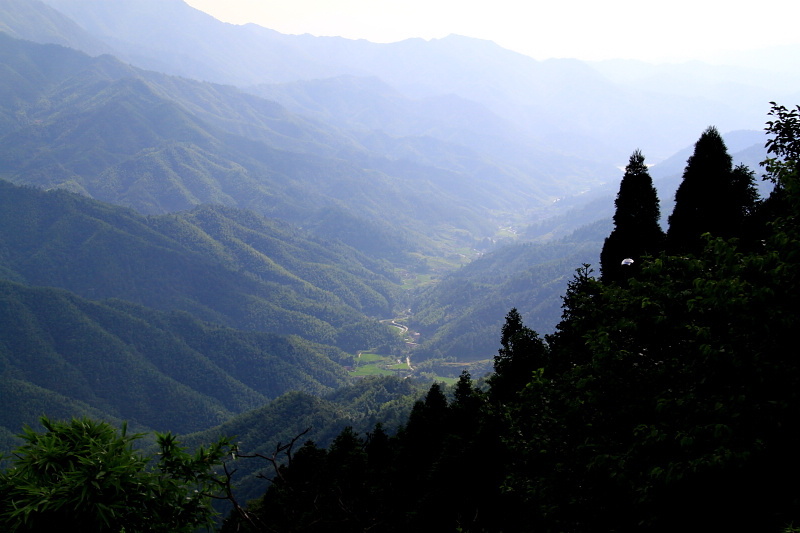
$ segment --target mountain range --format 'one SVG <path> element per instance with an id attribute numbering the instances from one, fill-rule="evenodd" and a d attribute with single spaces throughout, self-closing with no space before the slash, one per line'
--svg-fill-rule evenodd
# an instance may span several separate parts
<path id="1" fill-rule="evenodd" d="M 305 404 L 323 405 L 309 395 L 326 395 L 353 381 L 345 370 L 363 350 L 378 349 L 419 362 L 488 360 L 496 351 L 504 315 L 515 306 L 539 332 L 549 333 L 559 319 L 562 294 L 576 267 L 595 262 L 609 226 L 622 165 L 634 148 L 641 147 L 653 167 L 665 218 L 692 142 L 709 123 L 733 132 L 725 136 L 735 160 L 755 168 L 765 155 L 760 129 L 768 101 L 800 97 L 797 75 L 693 64 L 655 66 L 629 62 L 537 61 L 489 42 L 460 36 L 382 44 L 340 38 L 286 35 L 258 26 L 225 24 L 177 0 L 3 0 L 0 4 L 0 284 L 3 324 L 0 334 L 0 388 L 6 409 L 0 424 L 3 441 L 44 411 L 60 417 L 78 412 L 113 420 L 129 419 L 136 428 L 191 432 L 219 425 L 294 390 Z M 399 317 L 422 337 L 410 347 L 381 321 Z"/>
<path id="2" fill-rule="evenodd" d="M 770 100 L 796 97 L 798 77 L 789 64 L 779 73 L 762 69 L 705 65 L 694 63 L 655 66 L 637 62 L 586 63 L 574 60 L 537 61 L 486 41 L 454 35 L 428 41 L 413 39 L 390 44 L 306 35 L 286 35 L 252 24 L 241 26 L 223 23 L 177 0 L 136 2 L 87 0 L 50 0 L 47 4 L 84 29 L 86 39 L 100 41 L 118 57 L 145 68 L 203 80 L 246 87 L 327 79 L 343 76 L 377 77 L 404 95 L 415 99 L 460 97 L 477 104 L 516 127 L 524 144 L 556 149 L 574 156 L 584 156 L 620 164 L 637 145 L 657 160 L 669 156 L 710 123 L 722 130 L 760 128 Z M 765 51 L 761 63 L 768 64 L 775 52 Z M 60 20 L 45 27 L 72 26 Z M 39 40 L 50 42 L 54 38 L 43 35 Z"/>

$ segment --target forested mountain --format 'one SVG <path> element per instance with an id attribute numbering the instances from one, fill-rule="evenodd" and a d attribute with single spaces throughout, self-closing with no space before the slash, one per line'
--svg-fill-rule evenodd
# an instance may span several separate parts
<path id="1" fill-rule="evenodd" d="M 562 297 L 577 265 L 596 263 L 603 238 L 609 232 L 610 222 L 603 220 L 583 228 L 566 237 L 544 244 L 530 243 L 506 246 L 484 256 L 445 277 L 442 281 L 423 290 L 414 298 L 414 309 L 408 325 L 423 334 L 423 342 L 415 351 L 415 360 L 432 357 L 460 360 L 488 359 L 498 350 L 497 334 L 509 309 L 516 306 L 534 328 L 543 333 L 552 332 L 561 314 Z"/>
<path id="2" fill-rule="evenodd" d="M 164 431 L 191 432 L 224 422 L 234 414 L 254 408 L 292 389 L 320 393 L 344 384 L 348 379 L 340 363 L 348 357 L 342 352 L 294 338 L 259 332 L 246 332 L 203 323 L 185 313 L 166 314 L 119 300 L 87 301 L 63 290 L 27 287 L 2 280 L 0 308 L 3 326 L 0 335 L 1 386 L 4 407 L 0 426 L 16 433 L 23 423 L 31 423 L 44 411 L 64 418 L 84 411 L 113 419 L 128 419 L 135 425 Z"/>
<path id="3" fill-rule="evenodd" d="M 563 153 L 623 165 L 630 150 L 638 146 L 655 161 L 670 155 L 683 144 L 679 141 L 714 123 L 724 130 L 758 127 L 769 100 L 796 92 L 796 77 L 740 68 L 712 68 L 707 65 L 651 66 L 632 62 L 591 64 L 566 59 L 539 61 L 501 48 L 491 42 L 454 35 L 428 41 L 417 39 L 388 44 L 306 35 L 286 35 L 252 24 L 241 26 L 222 23 L 178 0 L 152 1 L 48 0 L 49 4 L 81 26 L 89 35 L 110 45 L 119 58 L 144 68 L 243 87 L 269 83 L 288 83 L 348 76 L 377 77 L 405 95 L 416 98 L 435 97 L 446 107 L 459 104 L 451 95 L 476 103 L 512 124 L 535 142 L 525 144 L 531 148 L 555 149 Z M 687 94 L 687 87 L 698 88 L 698 92 Z"/>
<path id="4" fill-rule="evenodd" d="M 346 530 L 406 531 L 420 529 L 494 531 L 673 531 L 689 524 L 704 529 L 796 532 L 800 503 L 793 489 L 800 467 L 795 451 L 800 441 L 797 358 L 789 348 L 797 321 L 798 199 L 800 106 L 789 108 L 773 104 L 766 168 L 775 190 L 765 202 L 753 202 L 754 184 L 731 167 L 726 148 L 712 127 L 702 134 L 686 167 L 675 213 L 694 205 L 699 212 L 731 215 L 736 223 L 723 226 L 728 239 L 683 230 L 660 242 L 667 249 L 630 265 L 626 275 L 595 277 L 585 268 L 578 270 L 565 295 L 563 317 L 554 334 L 542 337 L 526 326 L 516 308 L 508 312 L 487 390 L 463 373 L 449 398 L 438 383 L 431 386 L 424 400 L 416 402 L 403 428 L 391 437 L 379 425 L 365 435 L 347 428 L 325 449 L 310 441 L 292 451 L 292 460 L 276 470 L 264 495 L 230 516 L 222 531 L 314 531 L 328 527 Z M 650 226 L 659 216 L 652 188 L 639 153 L 635 151 L 618 197 L 616 227 L 628 243 L 645 236 L 626 231 L 632 207 L 649 208 Z M 669 233 L 685 221 L 671 217 Z M 722 187 L 712 206 L 713 186 Z M 694 247 L 697 237 L 705 241 L 701 250 Z M 480 457 L 479 468 L 465 468 Z"/>
<path id="5" fill-rule="evenodd" d="M 325 394 L 315 395 L 299 391 L 285 394 L 264 406 L 233 417 L 222 424 L 184 437 L 184 444 L 194 447 L 214 440 L 220 435 L 235 435 L 239 448 L 249 454 L 261 454 L 270 458 L 279 445 L 288 443 L 306 430 L 297 446 L 309 439 L 323 446 L 328 446 L 345 427 L 350 427 L 362 434 L 372 431 L 377 423 L 381 423 L 387 432 L 393 433 L 405 423 L 415 401 L 424 395 L 425 387 L 413 380 L 401 379 L 393 377 L 369 377 Z M 239 461 L 236 484 L 238 496 L 242 501 L 260 496 L 266 488 L 266 481 L 263 476 L 272 474 L 272 466 L 262 458 Z"/>
<path id="6" fill-rule="evenodd" d="M 366 316 L 382 317 L 392 312 L 396 289 L 383 266 L 342 245 L 324 242 L 283 224 L 230 208 L 206 207 L 175 215 L 145 217 L 127 209 L 111 206 L 61 191 L 44 192 L 0 182 L 2 266 L 5 277 L 21 283 L 59 287 L 88 298 L 117 298 L 164 310 L 183 310 L 200 318 L 236 328 L 299 335 L 316 342 L 353 344 L 354 339 L 337 339 L 337 329 L 366 320 Z M 375 322 L 365 330 L 384 331 L 384 327 Z"/>
<path id="7" fill-rule="evenodd" d="M 0 451 L 8 449 L 20 427 L 45 413 L 54 418 L 86 415 L 139 429 L 191 433 L 184 441 L 193 447 L 229 434 L 231 450 L 203 465 L 224 489 L 239 455 L 280 453 L 288 462 L 276 472 L 255 461 L 238 463 L 244 497 L 260 496 L 224 526 L 233 530 L 359 530 L 582 531 L 675 530 L 697 516 L 699 526 L 777 530 L 800 518 L 792 485 L 797 474 L 797 366 L 788 350 L 796 323 L 797 113 L 773 105 L 767 171 L 776 189 L 768 200 L 757 197 L 753 171 L 764 156 L 763 139 L 744 129 L 760 128 L 767 101 L 795 91 L 796 79 L 748 73 L 742 86 L 728 69 L 531 59 L 485 41 L 458 36 L 387 44 L 283 34 L 257 26 L 224 24 L 178 0 L 8 0 L 0 3 L 0 399 Z M 466 372 L 452 388 L 435 383 L 418 403 L 420 381 L 382 377 L 355 379 L 347 367 L 373 357 L 392 361 L 375 372 L 430 376 L 434 365 L 485 364 L 494 353 L 495 373 L 475 383 Z M 19 516 L 14 475 L 0 475 L 0 524 Z M 602 279 L 583 264 L 596 264 L 606 237 Z M 667 157 L 706 130 L 694 147 Z M 259 475 L 277 476 L 267 490 Z"/>
<path id="8" fill-rule="evenodd" d="M 397 142 L 414 148 L 420 142 L 396 140 L 382 144 L 339 133 L 335 128 L 295 115 L 277 104 L 228 88 L 138 70 L 106 56 L 91 58 L 72 51 L 2 38 L 4 68 L 9 72 L 0 103 L 3 122 L 0 176 L 17 183 L 63 188 L 149 213 L 171 212 L 202 203 L 234 205 L 312 227 L 332 209 L 343 211 L 344 220 L 325 218 L 327 233 L 357 246 L 373 232 L 404 240 L 405 251 L 433 252 L 440 246 L 463 246 L 495 233 L 502 222 L 595 179 L 597 164 L 573 161 L 567 181 L 546 166 L 536 170 L 529 161 L 515 168 L 502 159 L 492 161 L 461 145 L 438 143 L 435 156 L 398 153 Z M 345 219 L 359 219 L 360 231 L 354 236 Z M 458 164 L 459 160 L 481 162 L 481 166 Z M 398 248 L 383 252 L 403 256 Z"/>
<path id="9" fill-rule="evenodd" d="M 128 419 L 137 427 L 184 432 L 207 428 L 293 389 L 319 394 L 348 382 L 343 366 L 349 363 L 355 350 L 400 342 L 388 328 L 367 316 L 383 316 L 392 312 L 397 288 L 384 265 L 336 242 L 324 242 L 288 225 L 235 209 L 209 206 L 178 214 L 146 217 L 131 210 L 105 204 L 64 191 L 42 191 L 0 182 L 0 277 L 4 277 L 0 350 L 4 413 L 2 423 L 4 438 L 45 411 L 56 417 L 83 412 L 113 420 Z M 331 345 L 343 346 L 349 354 Z"/>

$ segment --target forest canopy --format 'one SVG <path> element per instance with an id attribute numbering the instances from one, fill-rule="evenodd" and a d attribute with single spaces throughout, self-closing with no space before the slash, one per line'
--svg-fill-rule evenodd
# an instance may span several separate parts
<path id="1" fill-rule="evenodd" d="M 672 531 L 690 524 L 696 529 L 789 531 L 800 518 L 800 501 L 796 488 L 800 465 L 796 451 L 800 445 L 800 366 L 791 347 L 799 317 L 797 309 L 800 244 L 800 109 L 773 105 L 767 125 L 769 158 L 763 163 L 766 178 L 776 185 L 769 198 L 759 202 L 753 191 L 754 172 L 743 167 L 731 168 L 727 149 L 712 127 L 703 133 L 687 165 L 665 239 L 657 235 L 661 248 L 637 248 L 636 261 L 614 274 L 597 278 L 588 264 L 578 269 L 563 299 L 563 317 L 554 334 L 543 337 L 525 325 L 517 309 L 508 311 L 492 376 L 482 382 L 464 372 L 452 388 L 435 382 L 394 435 L 381 422 L 362 434 L 348 426 L 327 449 L 298 437 L 269 457 L 274 469 L 263 496 L 235 508 L 223 525 L 223 531 L 365 531 L 453 530 L 472 531 Z M 0 517 L 11 531 L 34 531 L 66 520 L 97 531 L 188 531 L 210 519 L 209 489 L 229 488 L 223 457 L 238 451 L 225 438 L 191 457 L 168 435 L 158 437 L 162 455 L 154 471 L 131 447 L 131 438 L 105 424 L 85 419 L 60 424 L 43 418 L 44 434 L 26 430 L 12 468 L 0 475 Z M 644 219 L 657 219 L 641 152 L 634 152 L 625 175 L 638 181 L 639 198 L 620 189 L 614 232 L 625 226 L 628 213 L 644 211 Z M 714 216 L 696 212 L 712 204 Z M 622 231 L 633 247 L 637 234 Z M 681 211 L 704 223 L 691 225 Z M 718 217 L 727 217 L 725 226 L 715 226 Z M 153 499 L 168 503 L 149 508 Z"/>
<path id="2" fill-rule="evenodd" d="M 597 279 L 588 264 L 578 270 L 564 298 L 563 318 L 555 333 L 543 339 L 525 325 L 515 308 L 508 314 L 489 387 L 480 387 L 466 372 L 450 392 L 434 384 L 395 437 L 388 437 L 380 425 L 363 436 L 346 429 L 327 451 L 309 442 L 298 450 L 291 465 L 284 467 L 263 496 L 249 504 L 250 521 L 231 514 L 225 530 L 319 531 L 334 527 L 340 531 L 460 530 L 465 531 L 672 531 L 690 524 L 696 529 L 783 531 L 800 518 L 796 481 L 800 468 L 796 452 L 800 443 L 798 361 L 791 347 L 797 317 L 800 196 L 800 107 L 789 109 L 774 103 L 767 126 L 769 159 L 763 164 L 776 189 L 761 203 L 752 195 L 753 173 L 745 168 L 732 169 L 726 148 L 712 127 L 704 132 L 686 169 L 674 213 L 710 204 L 696 196 L 717 198 L 712 210 L 731 221 L 718 232 L 715 225 L 669 230 L 660 250 L 649 248 L 624 276 Z M 634 153 L 626 175 L 643 172 L 641 154 Z M 676 214 L 669 223 L 684 224 Z"/>

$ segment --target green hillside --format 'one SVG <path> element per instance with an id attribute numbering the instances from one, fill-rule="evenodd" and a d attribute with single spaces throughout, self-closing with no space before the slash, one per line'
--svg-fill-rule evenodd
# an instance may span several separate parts
<path id="1" fill-rule="evenodd" d="M 414 361 L 430 358 L 446 358 L 464 361 L 492 358 L 499 346 L 497 336 L 509 308 L 517 307 L 531 326 L 543 333 L 552 332 L 561 317 L 562 297 L 577 265 L 596 263 L 608 224 L 604 220 L 576 231 L 564 238 L 545 244 L 529 243 L 506 246 L 485 255 L 443 278 L 440 282 L 420 290 L 415 296 L 413 313 L 408 322 L 412 329 L 422 334 L 422 342 L 414 351 Z"/>
<path id="2" fill-rule="evenodd" d="M 242 450 L 249 454 L 259 453 L 270 457 L 278 445 L 288 443 L 303 431 L 307 430 L 298 446 L 309 439 L 326 447 L 347 425 L 362 434 L 372 431 L 376 423 L 381 422 L 386 430 L 393 433 L 405 422 L 414 403 L 424 392 L 424 387 L 411 380 L 403 380 L 392 377 L 368 377 L 318 397 L 304 392 L 292 392 L 281 396 L 263 407 L 233 417 L 221 425 L 183 437 L 183 443 L 192 447 L 213 441 L 221 435 L 235 436 L 235 441 Z M 268 485 L 259 474 L 272 474 L 270 465 L 262 459 L 239 460 L 236 480 L 237 496 L 243 500 L 260 496 Z"/>
<path id="3" fill-rule="evenodd" d="M 337 329 L 370 316 L 382 317 L 392 312 L 396 288 L 382 264 L 364 257 L 343 245 L 327 244 L 289 226 L 238 210 L 218 207 L 202 207 L 188 213 L 147 218 L 128 209 L 110 206 L 62 191 L 45 192 L 4 183 L 0 183 L 0 245 L 4 251 L 0 264 L 6 278 L 26 284 L 60 287 L 87 298 L 117 298 L 164 310 L 184 310 L 200 318 L 237 328 L 300 335 L 313 341 L 337 344 Z"/>
<path id="4" fill-rule="evenodd" d="M 466 247 L 495 234 L 499 225 L 575 187 L 552 173 L 553 162 L 535 163 L 492 158 L 458 144 L 413 137 L 376 142 L 375 137 L 346 134 L 331 126 L 291 113 L 279 105 L 235 89 L 139 70 L 107 56 L 92 58 L 75 51 L 21 41 L 0 34 L 0 58 L 6 81 L 0 89 L 0 177 L 13 182 L 47 188 L 63 188 L 149 214 L 173 212 L 208 203 L 245 208 L 297 224 L 312 226 L 332 208 L 360 221 L 361 237 L 353 238 L 349 225 L 328 219 L 325 234 L 358 245 L 371 228 L 389 225 L 400 230 L 406 249 L 391 251 L 393 259 L 413 264 L 409 251 L 437 255 Z M 574 172 L 589 176 L 588 167 Z"/>
<path id="5" fill-rule="evenodd" d="M 16 432 L 23 422 L 31 423 L 37 414 L 89 412 L 113 419 L 126 419 L 137 425 L 163 431 L 190 432 L 218 424 L 239 413 L 258 406 L 290 390 L 305 390 L 317 394 L 344 384 L 348 378 L 339 363 L 344 354 L 294 338 L 255 332 L 244 332 L 203 323 L 184 313 L 167 314 L 118 300 L 88 301 L 60 289 L 27 287 L 2 280 L 0 305 L 3 327 L 0 333 L 0 355 L 4 406 L 1 426 Z"/>

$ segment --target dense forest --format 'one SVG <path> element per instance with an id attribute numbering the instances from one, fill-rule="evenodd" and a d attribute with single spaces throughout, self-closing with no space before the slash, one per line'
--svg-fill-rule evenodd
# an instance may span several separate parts
<path id="1" fill-rule="evenodd" d="M 587 265 L 578 270 L 565 296 L 563 318 L 555 333 L 544 338 L 525 326 L 515 308 L 508 313 L 489 386 L 480 388 L 465 371 L 447 399 L 440 384 L 434 384 L 397 434 L 390 437 L 380 423 L 362 435 L 347 427 L 326 450 L 309 441 L 290 450 L 291 462 L 279 467 L 264 495 L 228 518 L 223 531 L 406 531 L 410 529 L 477 531 L 670 531 L 691 524 L 698 529 L 779 531 L 791 527 L 800 510 L 794 482 L 800 470 L 795 451 L 799 443 L 797 361 L 789 346 L 797 317 L 798 178 L 800 147 L 800 107 L 791 110 L 775 105 L 768 125 L 770 158 L 765 163 L 768 178 L 777 184 L 770 198 L 757 203 L 752 171 L 732 167 L 724 144 L 713 127 L 703 133 L 687 165 L 667 234 L 648 235 L 645 220 L 658 220 L 658 204 L 640 152 L 633 154 L 618 196 L 614 231 L 607 241 L 602 277 L 595 277 Z M 698 205 L 686 227 L 681 214 Z M 624 226 L 634 221 L 638 232 Z"/>
<path id="2" fill-rule="evenodd" d="M 199 432 L 293 390 L 323 395 L 351 381 L 361 352 L 372 350 L 384 361 L 362 373 L 419 375 L 455 378 L 467 362 L 488 368 L 499 325 L 514 295 L 526 291 L 540 323 L 551 329 L 557 321 L 559 299 L 574 264 L 593 260 L 603 232 L 564 236 L 565 241 L 510 248 L 500 256 L 478 257 L 514 235 L 494 239 L 497 209 L 506 211 L 577 187 L 551 178 L 548 185 L 514 170 L 514 185 L 482 163 L 482 176 L 458 177 L 482 156 L 448 145 L 436 146 L 437 162 L 391 155 L 383 149 L 240 90 L 142 70 L 107 55 L 93 58 L 76 50 L 0 36 L 0 66 L 6 74 L 0 87 L 0 311 L 6 320 L 0 335 L 0 388 L 6 408 L 0 416 L 0 451 L 20 444 L 15 435 L 25 423 L 36 425 L 41 412 L 59 418 L 79 413 L 114 422 L 125 420 L 138 431 Z M 42 15 L 58 28 L 57 13 L 34 1 L 2 4 L 2 23 L 14 26 Z M 422 342 L 407 343 L 397 332 L 406 327 L 421 331 Z M 436 283 L 459 265 L 468 265 L 443 285 Z M 581 175 L 594 173 L 578 161 Z M 474 193 L 477 181 L 489 189 Z M 437 230 L 434 217 L 446 222 Z"/>
<path id="3" fill-rule="evenodd" d="M 98 532 L 291 531 L 609 531 L 701 529 L 797 531 L 798 382 L 790 335 L 796 324 L 800 147 L 800 109 L 771 104 L 765 138 L 760 131 L 767 100 L 796 97 L 797 74 L 697 66 L 563 60 L 537 61 L 489 42 L 460 36 L 386 44 L 282 34 L 265 28 L 225 24 L 178 0 L 5 0 L 0 3 L 0 445 L 0 531 L 50 531 L 69 523 Z"/>
<path id="4" fill-rule="evenodd" d="M 58 424 L 43 418 L 45 434 L 27 430 L 10 468 L 0 478 L 0 514 L 11 531 L 32 531 L 68 519 L 101 531 L 186 531 L 211 519 L 209 499 L 213 494 L 233 504 L 222 531 L 406 531 L 410 529 L 477 531 L 670 531 L 690 524 L 701 529 L 789 531 L 800 510 L 794 482 L 798 474 L 798 364 L 789 346 L 798 318 L 796 308 L 800 202 L 800 109 L 772 105 L 765 176 L 776 185 L 768 199 L 758 201 L 752 171 L 731 165 L 724 142 L 713 127 L 703 132 L 686 167 L 667 234 L 655 232 L 655 244 L 637 242 L 646 232 L 631 231 L 627 223 L 657 220 L 659 208 L 641 152 L 633 153 L 618 195 L 614 228 L 604 247 L 602 276 L 594 276 L 588 264 L 578 269 L 564 297 L 562 322 L 544 338 L 528 327 L 516 309 L 508 311 L 492 375 L 476 383 L 466 370 L 452 388 L 434 383 L 406 416 L 380 409 L 397 379 L 346 391 L 359 410 L 374 413 L 340 432 L 327 447 L 318 446 L 303 430 L 268 449 L 246 449 L 224 437 L 190 456 L 169 433 L 157 437 L 161 457 L 155 471 L 131 448 L 132 438 L 88 419 Z M 235 475 L 240 463 L 256 461 L 266 468 L 247 482 L 269 479 L 264 494 L 245 503 L 236 494 Z M 149 495 L 182 503 L 130 515 L 130 504 Z M 281 402 L 291 411 L 315 397 L 286 396 Z M 699 205 L 688 228 L 679 214 Z M 98 481 L 81 490 L 80 481 L 91 474 Z M 109 469 L 96 461 L 97 453 L 109 457 Z M 397 432 L 384 424 L 402 422 Z"/>

